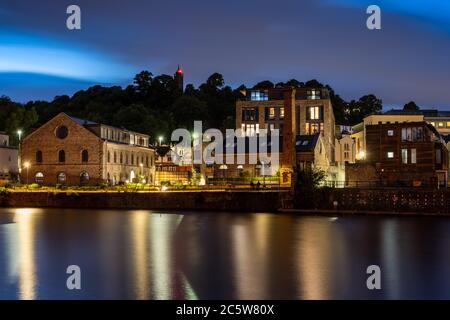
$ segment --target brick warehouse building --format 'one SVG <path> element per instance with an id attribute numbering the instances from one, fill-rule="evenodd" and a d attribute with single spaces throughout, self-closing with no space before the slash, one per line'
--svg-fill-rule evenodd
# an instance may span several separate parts
<path id="1" fill-rule="evenodd" d="M 115 184 L 123 182 L 140 182 L 153 183 L 155 170 L 154 163 L 154 149 L 149 147 L 149 136 L 93 122 L 72 117 L 64 113 L 60 113 L 43 125 L 29 134 L 22 140 L 21 153 L 22 164 L 29 163 L 28 174 L 26 169 L 22 170 L 22 179 L 25 183 L 28 175 L 28 183 L 35 182 L 44 185 L 54 185 L 58 184 L 69 185 L 92 185 L 104 182 Z"/>
<path id="2" fill-rule="evenodd" d="M 366 125 L 366 156 L 364 160 L 346 166 L 346 182 L 350 187 L 352 183 L 376 182 L 388 186 L 392 185 L 413 186 L 446 186 L 448 170 L 448 151 L 446 145 L 441 136 L 434 126 L 424 121 L 416 122 L 392 123 L 382 123 L 370 125 Z"/>

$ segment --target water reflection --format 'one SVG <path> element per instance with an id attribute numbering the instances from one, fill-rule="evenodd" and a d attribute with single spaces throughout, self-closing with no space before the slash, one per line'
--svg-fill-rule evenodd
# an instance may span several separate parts
<path id="1" fill-rule="evenodd" d="M 168 213 L 137 211 L 44 209 L 0 209 L 0 299 L 119 299 L 246 299 L 415 298 L 450 298 L 450 278 L 447 271 L 450 267 L 450 221 L 446 219 L 426 218 L 344 217 L 336 219 L 324 217 L 303 217 L 282 214 Z M 369 291 L 365 286 L 367 277 L 366 269 L 369 264 L 379 264 L 382 270 L 382 292 Z M 71 291 L 66 288 L 66 267 L 72 263 L 82 267 L 82 291 Z"/>

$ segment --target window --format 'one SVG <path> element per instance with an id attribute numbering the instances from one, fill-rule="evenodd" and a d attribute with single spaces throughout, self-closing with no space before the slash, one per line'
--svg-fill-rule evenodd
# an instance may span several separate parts
<path id="1" fill-rule="evenodd" d="M 35 182 L 39 184 L 42 184 L 44 181 L 44 174 L 41 172 L 37 172 L 35 175 Z"/>
<path id="2" fill-rule="evenodd" d="M 447 127 L 450 127 L 450 122 L 447 122 L 446 126 L 447 124 Z"/>
<path id="3" fill-rule="evenodd" d="M 349 144 L 347 143 L 344 144 L 344 149 L 345 151 L 349 151 L 350 149 L 349 148 Z"/>
<path id="4" fill-rule="evenodd" d="M 250 100 L 253 101 L 265 101 L 269 100 L 268 93 L 268 91 L 266 90 L 253 90 L 255 91 L 251 91 Z"/>
<path id="5" fill-rule="evenodd" d="M 307 90 L 307 98 L 308 100 L 312 100 L 321 99 L 321 94 L 320 90 L 312 89 L 314 90 Z"/>
<path id="6" fill-rule="evenodd" d="M 393 159 L 394 157 L 394 152 L 390 151 L 388 152 L 387 153 L 387 158 L 389 159 Z"/>
<path id="7" fill-rule="evenodd" d="M 271 107 L 269 109 L 269 120 L 271 120 L 275 119 L 275 108 Z"/>
<path id="8" fill-rule="evenodd" d="M 306 123 L 306 134 L 310 135 L 315 134 L 321 132 L 323 133 L 323 123 Z"/>
<path id="9" fill-rule="evenodd" d="M 280 119 L 284 119 L 284 107 L 281 107 L 280 110 Z"/>
<path id="10" fill-rule="evenodd" d="M 438 125 L 438 127 L 444 127 L 444 123 L 443 122 L 439 122 Z"/>
<path id="11" fill-rule="evenodd" d="M 344 159 L 349 159 L 349 152 L 344 152 Z"/>
<path id="12" fill-rule="evenodd" d="M 408 128 L 402 128 L 402 142 L 411 142 L 422 141 L 423 139 L 423 128 L 421 127 L 412 127 Z"/>
<path id="13" fill-rule="evenodd" d="M 131 165 L 134 165 L 134 154 L 131 154 Z"/>
<path id="14" fill-rule="evenodd" d="M 123 162 L 123 156 L 122 151 L 119 156 L 119 163 L 122 164 Z"/>
<path id="15" fill-rule="evenodd" d="M 60 184 L 64 184 L 66 181 L 66 174 L 62 172 L 58 174 L 57 177 L 57 183 Z"/>
<path id="16" fill-rule="evenodd" d="M 441 151 L 442 150 L 438 149 L 436 151 L 436 164 L 441 164 L 442 162 L 442 156 Z"/>
<path id="17" fill-rule="evenodd" d="M 320 107 L 316 106 L 318 107 L 309 107 L 309 112 L 308 112 L 310 121 L 311 120 L 319 120 L 320 118 Z"/>
<path id="18" fill-rule="evenodd" d="M 81 158 L 82 156 L 82 161 L 83 163 L 87 163 L 89 161 L 89 157 L 88 152 L 87 150 L 83 150 L 82 153 Z"/>
<path id="19" fill-rule="evenodd" d="M 84 171 L 85 172 L 81 172 L 80 177 L 80 184 L 82 185 L 86 184 L 89 180 L 89 175 L 88 173 Z"/>
<path id="20" fill-rule="evenodd" d="M 402 161 L 403 164 L 407 164 L 408 162 L 408 149 L 401 149 L 401 153 Z"/>
<path id="21" fill-rule="evenodd" d="M 58 153 L 58 161 L 62 163 L 66 162 L 65 161 L 65 152 L 64 150 L 60 150 Z"/>
<path id="22" fill-rule="evenodd" d="M 387 135 L 390 136 L 394 136 L 394 130 L 387 130 Z"/>
<path id="23" fill-rule="evenodd" d="M 42 151 L 38 150 L 36 153 L 36 163 L 42 163 L 43 161 Z"/>
<path id="24" fill-rule="evenodd" d="M 416 164 L 417 162 L 417 158 L 416 149 L 414 148 L 412 149 L 411 150 L 411 162 L 412 164 Z"/>
<path id="25" fill-rule="evenodd" d="M 114 163 L 118 162 L 117 161 L 117 155 L 115 151 L 114 153 Z"/>
<path id="26" fill-rule="evenodd" d="M 110 151 L 108 151 L 107 156 L 107 162 L 110 163 Z"/>
<path id="27" fill-rule="evenodd" d="M 57 128 L 55 134 L 57 138 L 61 139 L 65 139 L 68 135 L 68 128 L 65 126 L 60 126 L 58 127 Z"/>
<path id="28" fill-rule="evenodd" d="M 257 121 L 258 119 L 258 110 L 255 108 L 244 108 L 242 111 L 242 121 Z"/>

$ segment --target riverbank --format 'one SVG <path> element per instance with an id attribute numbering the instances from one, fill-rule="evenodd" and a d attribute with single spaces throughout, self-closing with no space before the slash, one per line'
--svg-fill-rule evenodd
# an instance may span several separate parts
<path id="1" fill-rule="evenodd" d="M 450 213 L 442 212 L 434 212 L 394 211 L 363 210 L 358 211 L 354 210 L 347 210 L 319 209 L 279 209 L 278 212 L 283 213 L 300 215 L 311 216 L 326 216 L 330 217 L 343 216 L 352 216 L 356 215 L 365 216 L 431 216 L 450 217 Z"/>
<path id="2" fill-rule="evenodd" d="M 216 211 L 274 212 L 281 208 L 283 200 L 289 193 L 282 191 L 225 191 L 221 190 L 207 191 L 181 191 L 159 192 L 114 192 L 108 191 L 100 192 L 83 192 L 61 191 L 57 192 L 31 191 L 26 192 L 20 191 L 5 192 L 0 195 L 0 207 L 63 208 L 121 209 L 176 210 Z"/>

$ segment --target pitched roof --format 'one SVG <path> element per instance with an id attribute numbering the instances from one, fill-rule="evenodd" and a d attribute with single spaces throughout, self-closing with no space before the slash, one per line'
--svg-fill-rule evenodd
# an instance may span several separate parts
<path id="1" fill-rule="evenodd" d="M 75 117 L 68 115 L 69 119 L 70 118 L 77 123 L 82 126 L 89 125 L 97 125 L 98 123 L 88 120 Z"/>
<path id="2" fill-rule="evenodd" d="M 298 135 L 296 138 L 296 151 L 299 152 L 308 152 L 313 151 L 319 139 L 320 134 L 318 133 L 317 133 L 313 135 Z"/>

